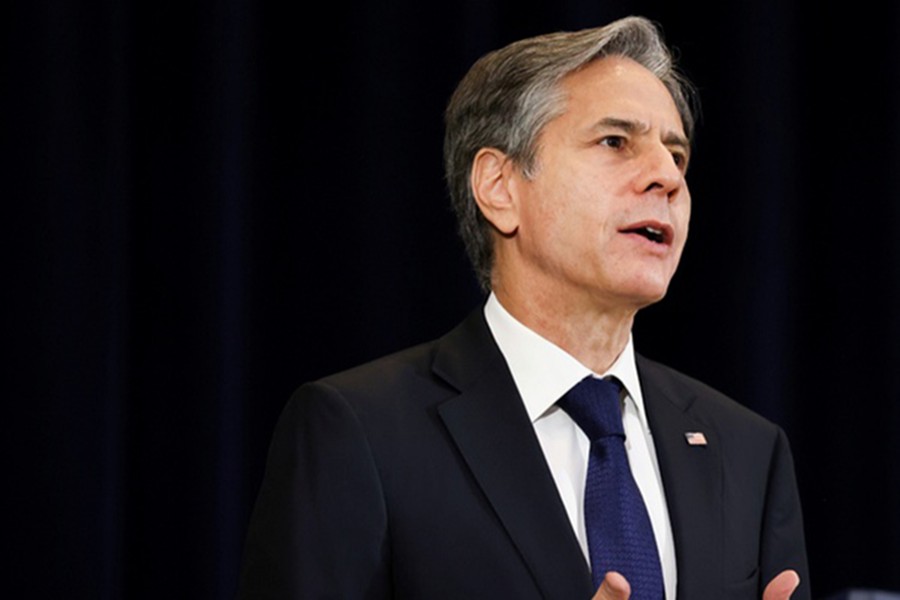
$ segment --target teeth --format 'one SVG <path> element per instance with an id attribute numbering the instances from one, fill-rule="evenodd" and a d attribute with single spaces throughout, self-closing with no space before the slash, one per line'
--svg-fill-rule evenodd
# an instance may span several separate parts
<path id="1" fill-rule="evenodd" d="M 648 226 L 643 228 L 644 232 L 646 232 L 646 237 L 651 240 L 658 243 L 662 243 L 664 240 L 664 238 L 662 230 Z"/>
<path id="2" fill-rule="evenodd" d="M 638 234 L 655 243 L 659 243 L 660 244 L 665 243 L 666 237 L 663 229 L 650 226 L 643 226 L 623 231 L 630 233 Z"/>

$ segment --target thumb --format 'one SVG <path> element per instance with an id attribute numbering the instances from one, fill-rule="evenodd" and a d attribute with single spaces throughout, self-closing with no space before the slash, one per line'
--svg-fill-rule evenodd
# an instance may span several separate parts
<path id="1" fill-rule="evenodd" d="M 628 600 L 630 596 L 630 585 L 624 576 L 614 571 L 610 571 L 605 575 L 604 579 L 592 600 Z"/>
<path id="2" fill-rule="evenodd" d="M 785 570 L 778 574 L 766 587 L 763 594 L 763 600 L 788 600 L 800 582 L 799 574 L 793 570 Z"/>

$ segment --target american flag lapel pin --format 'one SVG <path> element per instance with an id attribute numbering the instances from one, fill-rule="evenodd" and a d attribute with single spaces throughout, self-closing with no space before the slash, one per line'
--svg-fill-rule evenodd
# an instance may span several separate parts
<path id="1" fill-rule="evenodd" d="M 708 442 L 705 436 L 702 432 L 685 432 L 685 438 L 689 446 L 706 446 Z"/>

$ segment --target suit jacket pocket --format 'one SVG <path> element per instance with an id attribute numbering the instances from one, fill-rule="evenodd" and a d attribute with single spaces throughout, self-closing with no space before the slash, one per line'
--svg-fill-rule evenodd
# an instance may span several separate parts
<path id="1" fill-rule="evenodd" d="M 760 600 L 762 594 L 759 588 L 759 570 L 755 568 L 751 575 L 747 578 L 741 581 L 734 583 L 726 584 L 724 598 L 728 600 Z"/>

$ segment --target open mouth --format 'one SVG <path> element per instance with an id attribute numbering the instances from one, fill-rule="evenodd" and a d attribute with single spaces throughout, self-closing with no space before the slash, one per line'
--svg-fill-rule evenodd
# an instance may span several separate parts
<path id="1" fill-rule="evenodd" d="M 639 235 L 654 243 L 661 244 L 669 243 L 672 235 L 670 229 L 662 226 L 642 225 L 622 230 L 623 233 Z"/>

